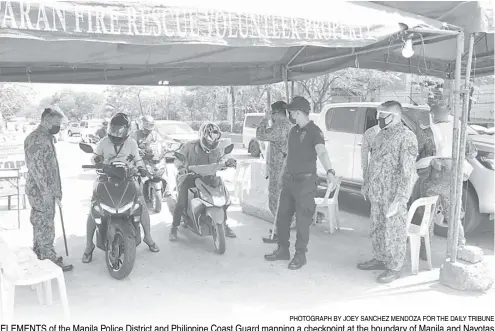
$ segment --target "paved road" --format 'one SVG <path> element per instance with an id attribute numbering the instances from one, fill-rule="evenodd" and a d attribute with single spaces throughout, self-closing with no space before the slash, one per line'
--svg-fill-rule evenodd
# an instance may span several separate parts
<path id="1" fill-rule="evenodd" d="M 105 265 L 103 251 L 96 249 L 92 264 L 82 264 L 80 260 L 85 244 L 85 222 L 95 174 L 91 172 L 83 172 L 80 167 L 88 156 L 79 151 L 76 144 L 57 143 L 64 186 L 64 209 L 70 256 L 66 259 L 76 267 L 65 276 L 74 323 L 97 324 L 105 321 L 107 325 L 112 322 L 150 324 L 156 322 L 210 325 L 205 323 L 226 324 L 230 317 L 236 324 L 256 317 L 256 324 L 264 322 L 273 325 L 289 323 L 287 315 L 310 314 L 330 315 L 344 309 L 348 315 L 360 310 L 372 314 L 376 309 L 386 307 L 387 315 L 399 312 L 397 302 L 407 302 L 408 315 L 441 312 L 444 306 L 452 309 L 449 314 L 479 313 L 491 309 L 494 297 L 493 291 L 487 296 L 475 297 L 448 289 L 438 284 L 438 269 L 445 257 L 445 240 L 437 237 L 433 244 L 433 271 L 427 271 L 422 263 L 420 275 L 412 276 L 409 261 L 404 267 L 403 278 L 390 285 L 380 285 L 375 282 L 376 273 L 356 271 L 355 263 L 370 258 L 368 207 L 359 197 L 344 194 L 340 200 L 342 231 L 330 236 L 325 233 L 325 226 L 317 225 L 312 230 L 308 256 L 308 265 L 296 272 L 288 270 L 286 261 L 269 263 L 262 257 L 275 246 L 261 244 L 261 237 L 265 235 L 271 224 L 244 214 L 234 205 L 229 212 L 229 223 L 239 236 L 235 239 L 228 239 L 226 255 L 220 256 L 213 253 L 211 238 L 200 238 L 181 228 L 178 242 L 169 244 L 167 237 L 172 220 L 167 210 L 151 216 L 153 236 L 162 251 L 154 255 L 142 243 L 137 249 L 136 263 L 130 276 L 125 280 L 117 281 L 109 277 Z M 16 315 L 24 322 L 54 322 L 52 318 L 61 316 L 61 306 L 57 303 L 52 307 L 40 307 L 36 302 L 36 294 L 28 288 L 20 288 L 16 293 Z M 31 230 L 28 211 L 24 211 L 21 231 L 9 231 L 7 238 L 12 245 L 30 244 Z M 59 253 L 64 252 L 58 217 L 56 247 Z M 15 223 L 15 213 L 2 213 L 2 223 Z"/>

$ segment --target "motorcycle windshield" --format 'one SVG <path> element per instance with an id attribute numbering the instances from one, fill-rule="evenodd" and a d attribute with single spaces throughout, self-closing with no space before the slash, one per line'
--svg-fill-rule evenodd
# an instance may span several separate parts
<path id="1" fill-rule="evenodd" d="M 97 186 L 97 195 L 100 199 L 100 202 L 110 207 L 118 210 L 118 209 L 131 204 L 134 200 L 137 194 L 134 182 L 125 180 L 127 181 L 118 180 L 113 178 L 109 178 L 107 182 L 101 183 Z"/>
<path id="2" fill-rule="evenodd" d="M 201 165 L 193 166 L 189 166 L 189 170 L 199 175 L 206 176 L 215 176 L 217 171 L 218 171 L 226 166 L 222 163 L 212 163 L 214 164 Z"/>
<path id="3" fill-rule="evenodd" d="M 222 196 L 222 198 L 225 194 L 225 190 L 222 182 L 220 178 L 219 177 L 207 176 L 208 177 L 198 178 L 196 181 L 196 185 L 202 194 L 209 196 L 216 197 Z"/>

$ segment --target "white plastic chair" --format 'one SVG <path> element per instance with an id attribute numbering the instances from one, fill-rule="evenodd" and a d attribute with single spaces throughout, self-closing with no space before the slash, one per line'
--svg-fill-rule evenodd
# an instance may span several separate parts
<path id="1" fill-rule="evenodd" d="M 29 247 L 11 249 L 0 235 L 0 289 L 2 301 L 2 321 L 7 324 L 11 324 L 14 313 L 15 286 L 27 286 L 36 287 L 38 298 L 41 304 L 52 305 L 52 295 L 51 282 L 53 278 L 57 280 L 61 302 L 66 320 L 70 320 L 70 314 L 64 276 L 61 268 L 49 260 L 39 260 Z"/>
<path id="2" fill-rule="evenodd" d="M 331 191 L 331 186 L 328 187 L 324 198 L 315 198 L 316 207 L 315 212 L 313 218 L 313 224 L 317 224 L 317 217 L 318 213 L 323 213 L 328 221 L 329 228 L 328 233 L 332 235 L 335 231 L 335 229 L 340 230 L 339 210 L 338 201 L 338 197 L 340 189 L 342 178 L 337 176 L 335 184 L 336 184 L 335 190 Z M 333 192 L 332 198 L 329 196 Z"/>
<path id="3" fill-rule="evenodd" d="M 408 213 L 407 226 L 408 236 L 410 244 L 412 273 L 418 275 L 419 267 L 421 238 L 424 238 L 429 270 L 432 270 L 432 263 L 429 230 L 430 225 L 434 218 L 436 206 L 439 196 L 435 196 L 420 198 L 414 201 L 410 207 Z M 425 208 L 423 216 L 420 226 L 411 223 L 416 210 L 422 206 Z"/>

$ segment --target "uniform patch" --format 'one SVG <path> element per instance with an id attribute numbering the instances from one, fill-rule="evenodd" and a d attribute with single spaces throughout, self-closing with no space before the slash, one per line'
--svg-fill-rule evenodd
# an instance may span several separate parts
<path id="1" fill-rule="evenodd" d="M 304 139 L 306 135 L 306 131 L 303 131 L 300 136 L 300 141 L 301 143 Z"/>

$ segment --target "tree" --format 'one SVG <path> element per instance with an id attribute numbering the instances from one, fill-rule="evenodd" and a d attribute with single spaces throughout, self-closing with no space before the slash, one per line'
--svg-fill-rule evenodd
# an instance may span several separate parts
<path id="1" fill-rule="evenodd" d="M 113 86 L 105 91 L 107 96 L 105 106 L 105 110 L 111 114 L 119 112 L 130 114 L 132 116 L 138 116 L 151 113 L 153 109 L 153 90 L 150 88 L 131 86 Z"/>
<path id="2" fill-rule="evenodd" d="M 0 83 L 0 112 L 4 118 L 12 117 L 18 115 L 22 111 L 27 109 L 25 108 L 31 107 L 34 102 L 34 91 L 30 86 L 26 86 L 18 84 Z"/>
<path id="3" fill-rule="evenodd" d="M 323 105 L 331 100 L 332 96 L 338 93 L 343 93 L 347 95 L 356 95 L 360 96 L 362 100 L 367 100 L 372 95 L 381 89 L 388 87 L 396 87 L 402 80 L 400 74 L 364 69 L 349 68 L 339 71 L 303 81 L 301 83 L 304 93 L 312 102 L 312 110 L 317 113 L 321 112 Z"/>
<path id="4" fill-rule="evenodd" d="M 99 117 L 104 104 L 105 98 L 103 94 L 83 91 L 74 91 L 70 89 L 66 89 L 56 93 L 50 98 L 45 98 L 40 101 L 40 108 L 42 109 L 48 107 L 59 107 L 70 121 L 79 121 L 85 118 Z"/>

